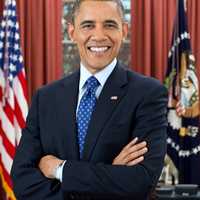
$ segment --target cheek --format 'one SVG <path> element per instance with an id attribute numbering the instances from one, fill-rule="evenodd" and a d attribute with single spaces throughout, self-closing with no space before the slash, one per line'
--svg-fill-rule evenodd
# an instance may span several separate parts
<path id="1" fill-rule="evenodd" d="M 86 34 L 80 33 L 76 33 L 78 34 L 75 34 L 74 38 L 74 42 L 79 46 L 80 46 L 84 45 L 87 40 L 88 36 Z"/>
<path id="2" fill-rule="evenodd" d="M 109 37 L 112 42 L 115 46 L 120 46 L 123 40 L 123 38 L 122 34 L 119 33 L 115 34 L 110 35 L 110 37 Z"/>
<path id="3" fill-rule="evenodd" d="M 116 39 L 114 42 L 114 48 L 117 50 L 119 50 L 122 44 L 122 40 Z"/>

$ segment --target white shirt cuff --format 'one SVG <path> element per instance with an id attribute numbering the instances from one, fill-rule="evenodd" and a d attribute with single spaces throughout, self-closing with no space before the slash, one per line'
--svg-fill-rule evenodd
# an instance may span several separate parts
<path id="1" fill-rule="evenodd" d="M 62 164 L 57 167 L 55 173 L 55 178 L 61 182 L 62 182 L 63 169 L 65 162 L 66 164 L 66 159 Z"/>

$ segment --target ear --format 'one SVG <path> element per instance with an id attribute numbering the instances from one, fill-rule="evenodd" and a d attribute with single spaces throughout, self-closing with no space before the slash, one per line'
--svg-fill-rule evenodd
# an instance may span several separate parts
<path id="1" fill-rule="evenodd" d="M 125 40 L 128 34 L 129 27 L 127 22 L 123 22 L 122 29 L 123 33 L 123 37 Z"/>
<path id="2" fill-rule="evenodd" d="M 75 28 L 73 24 L 72 23 L 68 23 L 67 29 L 69 38 L 72 40 L 70 41 L 74 41 L 74 32 Z"/>

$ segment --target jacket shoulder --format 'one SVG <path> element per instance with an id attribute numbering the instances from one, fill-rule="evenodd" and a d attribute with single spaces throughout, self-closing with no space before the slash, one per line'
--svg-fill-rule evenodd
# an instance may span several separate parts
<path id="1" fill-rule="evenodd" d="M 36 92 L 37 93 L 46 94 L 51 93 L 55 93 L 58 89 L 68 85 L 73 82 L 77 82 L 75 81 L 79 80 L 79 71 L 77 71 L 73 73 L 63 77 L 63 78 L 60 79 L 52 82 L 53 83 L 50 83 L 39 88 Z"/>
<path id="2" fill-rule="evenodd" d="M 135 71 L 123 65 L 119 64 L 118 66 L 121 72 L 123 73 L 125 72 L 127 79 L 129 90 L 129 91 L 133 91 L 131 93 L 135 95 L 135 94 L 145 96 L 149 94 L 150 96 L 152 93 L 163 92 L 166 96 L 168 92 L 166 88 L 163 83 L 162 83 L 157 79 L 152 77 L 146 76 Z"/>
<path id="3" fill-rule="evenodd" d="M 148 90 L 154 88 L 163 88 L 163 90 L 167 90 L 166 89 L 163 83 L 162 83 L 157 79 L 152 77 L 146 76 L 129 69 L 125 69 L 127 70 L 127 74 L 130 86 L 133 87 L 140 88 L 142 88 L 140 89 L 145 88 L 145 90 Z"/>

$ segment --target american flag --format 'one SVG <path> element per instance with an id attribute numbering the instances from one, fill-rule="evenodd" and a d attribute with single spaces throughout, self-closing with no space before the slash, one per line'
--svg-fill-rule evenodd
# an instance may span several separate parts
<path id="1" fill-rule="evenodd" d="M 25 71 L 23 65 L 23 59 L 20 44 L 19 24 L 17 20 L 16 9 L 16 0 L 5 0 L 3 16 L 0 26 L 0 172 L 2 181 L 2 185 L 6 195 L 6 200 L 14 200 L 15 198 L 12 188 L 12 183 L 9 175 L 10 173 L 11 167 L 15 153 L 15 150 L 19 142 L 21 135 L 21 131 L 25 124 L 25 119 L 28 111 L 26 82 Z"/>
<path id="2" fill-rule="evenodd" d="M 184 4 L 184 0 L 177 0 L 177 12 L 172 40 L 172 45 L 170 51 L 169 51 L 167 72 L 165 82 L 166 87 L 168 88 L 169 94 L 168 109 L 169 107 L 168 116 L 168 137 L 167 141 L 168 145 L 168 154 L 174 162 L 179 172 L 179 182 L 182 183 L 192 184 L 190 183 L 200 184 L 200 172 L 199 168 L 200 164 L 200 143 L 199 120 L 199 86 L 198 79 L 196 75 L 195 62 L 195 58 L 192 52 L 190 42 L 190 35 L 188 31 L 187 20 Z M 185 112 L 180 116 L 177 115 L 177 106 L 180 102 L 185 108 Z"/>

